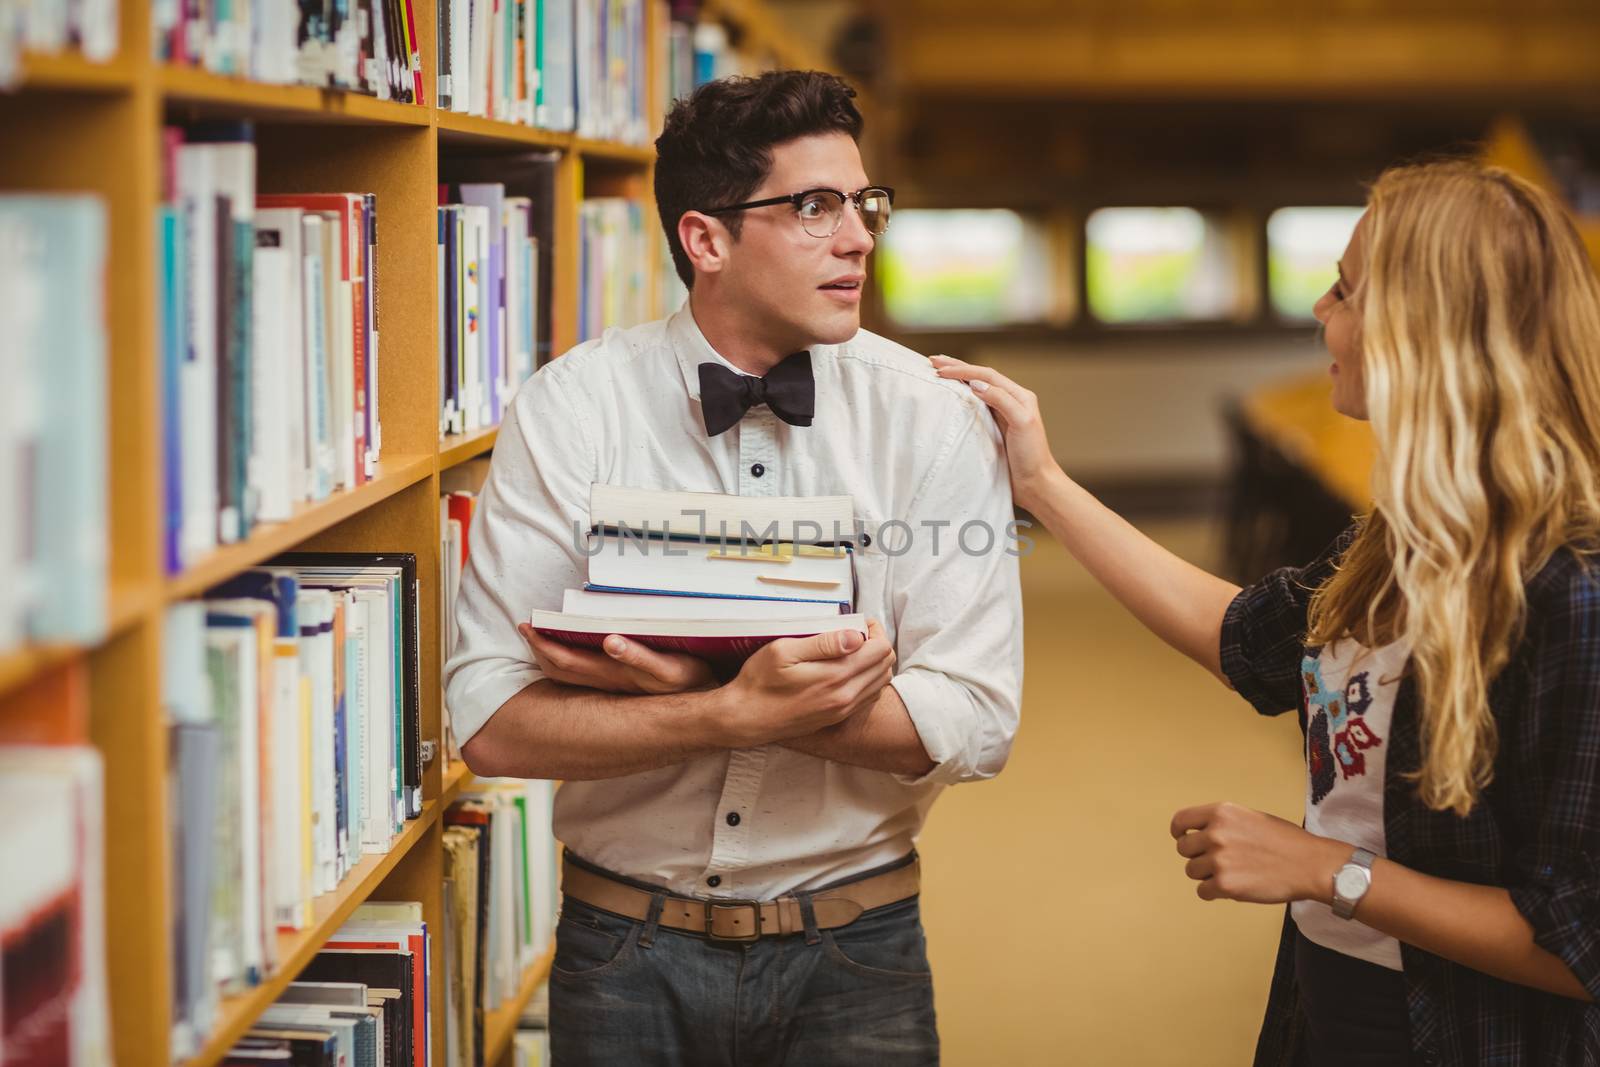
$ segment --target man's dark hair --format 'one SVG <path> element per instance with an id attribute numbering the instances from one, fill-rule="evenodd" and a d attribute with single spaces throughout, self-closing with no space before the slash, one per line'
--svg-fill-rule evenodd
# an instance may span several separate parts
<path id="1" fill-rule="evenodd" d="M 863 120 L 853 101 L 855 94 L 839 77 L 821 71 L 775 71 L 755 77 L 732 77 L 707 83 L 673 105 L 656 142 L 658 157 L 653 180 L 657 207 L 678 275 L 686 286 L 693 286 L 693 269 L 678 238 L 677 224 L 685 212 L 738 203 L 748 199 L 770 173 L 773 147 L 802 137 L 839 132 L 859 141 Z M 741 214 L 733 213 L 720 217 L 736 239 L 740 234 Z"/>

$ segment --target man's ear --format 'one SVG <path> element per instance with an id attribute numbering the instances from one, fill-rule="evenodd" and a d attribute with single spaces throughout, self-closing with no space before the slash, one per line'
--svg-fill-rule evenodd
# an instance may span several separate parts
<path id="1" fill-rule="evenodd" d="M 728 252 L 733 240 L 726 226 L 716 218 L 696 211 L 687 211 L 680 218 L 678 224 L 678 237 L 686 255 L 696 273 L 718 273 L 726 266 Z"/>

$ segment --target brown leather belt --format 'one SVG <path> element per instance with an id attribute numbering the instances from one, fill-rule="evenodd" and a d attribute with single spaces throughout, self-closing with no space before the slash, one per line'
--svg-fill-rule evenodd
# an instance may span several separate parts
<path id="1" fill-rule="evenodd" d="M 764 937 L 786 936 L 804 932 L 805 926 L 799 900 L 792 894 L 767 902 L 743 899 L 696 899 L 666 896 L 659 919 L 660 926 L 728 941 L 754 941 Z M 851 924 L 865 911 L 902 901 L 920 893 L 920 861 L 914 860 L 902 868 L 811 894 L 817 928 L 830 929 Z M 562 892 L 596 908 L 639 921 L 647 921 L 654 894 L 563 861 Z"/>

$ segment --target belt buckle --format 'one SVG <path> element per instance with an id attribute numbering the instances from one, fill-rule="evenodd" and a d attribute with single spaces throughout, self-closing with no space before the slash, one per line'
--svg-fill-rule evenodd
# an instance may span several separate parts
<path id="1" fill-rule="evenodd" d="M 721 899 L 706 902 L 706 934 L 711 940 L 737 942 L 751 942 L 759 940 L 761 936 L 761 903 L 753 899 Z M 722 935 L 715 930 L 715 917 L 719 910 L 723 912 L 746 908 L 750 909 L 752 920 L 752 932 L 747 935 Z"/>

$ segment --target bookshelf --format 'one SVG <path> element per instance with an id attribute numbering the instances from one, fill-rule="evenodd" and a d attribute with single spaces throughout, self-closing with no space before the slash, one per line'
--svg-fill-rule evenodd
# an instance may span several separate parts
<path id="1" fill-rule="evenodd" d="M 108 361 L 109 623 L 104 637 L 88 645 L 54 644 L 0 652 L 0 743 L 38 738 L 93 743 L 104 757 L 107 960 L 114 1054 L 121 1064 L 172 1064 L 167 735 L 161 704 L 162 620 L 167 607 L 286 550 L 414 551 L 423 588 L 419 599 L 423 739 L 440 738 L 439 497 L 441 472 L 494 449 L 497 428 L 438 439 L 435 262 L 436 185 L 441 159 L 543 148 L 557 152 L 551 351 L 561 353 L 577 343 L 579 206 L 587 196 L 631 196 L 651 211 L 652 149 L 311 87 L 261 84 L 154 61 L 147 4 L 124 2 L 117 58 L 100 65 L 75 56 L 26 56 L 17 88 L 0 96 L 0 191 L 94 192 L 106 203 Z M 255 124 L 260 192 L 366 190 L 378 194 L 381 358 L 378 387 L 384 427 L 383 457 L 368 483 L 298 508 L 286 522 L 260 525 L 247 540 L 221 547 L 175 576 L 164 574 L 161 557 L 161 472 L 155 219 L 161 184 L 162 126 L 207 118 L 247 118 Z M 443 810 L 473 782 L 463 764 L 424 766 L 424 807 L 387 854 L 366 857 L 334 890 L 315 899 L 310 926 L 278 937 L 280 966 L 259 985 L 222 1001 L 216 1024 L 185 1067 L 215 1065 L 358 905 L 367 900 L 420 900 L 431 929 L 443 930 Z M 787 42 L 772 13 L 757 1 L 714 0 L 700 16 L 723 21 L 752 67 L 820 64 Z M 515 996 L 485 1015 L 486 1064 L 508 1064 L 518 1017 L 552 965 L 548 952 L 524 973 Z M 415 0 L 428 97 L 434 97 L 436 0 Z M 80 680 L 87 693 L 87 722 L 51 711 L 48 700 Z M 443 943 L 433 938 L 431 1004 L 443 1009 Z M 666 33 L 665 5 L 650 5 L 646 32 L 654 42 Z M 443 1063 L 445 1027 L 435 1025 L 432 1052 Z"/>

